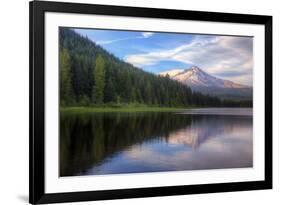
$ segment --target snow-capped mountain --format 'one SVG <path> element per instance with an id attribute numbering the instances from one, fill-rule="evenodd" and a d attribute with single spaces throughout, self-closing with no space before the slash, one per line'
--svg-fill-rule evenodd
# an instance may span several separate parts
<path id="1" fill-rule="evenodd" d="M 224 80 L 213 76 L 205 72 L 201 69 L 199 67 L 193 66 L 191 68 L 183 70 L 179 69 L 175 69 L 173 70 L 160 73 L 160 75 L 164 76 L 169 75 L 169 77 L 180 82 L 185 84 L 191 87 L 208 87 L 229 88 L 248 88 L 248 86 L 238 84 L 228 80 Z"/>
<path id="2" fill-rule="evenodd" d="M 193 65 L 190 69 L 175 69 L 168 71 L 159 73 L 159 75 L 164 76 L 168 76 L 172 79 L 176 80 L 184 84 L 189 86 L 192 90 L 199 91 L 205 94 L 208 94 L 220 96 L 229 96 L 233 97 L 237 96 L 247 98 L 252 96 L 252 88 L 248 86 L 232 82 L 233 81 L 221 79 L 213 76 L 207 73 L 198 67 Z"/>

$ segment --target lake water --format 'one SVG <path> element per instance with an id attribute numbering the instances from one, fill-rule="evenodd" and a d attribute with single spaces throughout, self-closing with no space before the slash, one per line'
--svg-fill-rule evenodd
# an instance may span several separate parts
<path id="1" fill-rule="evenodd" d="M 60 121 L 60 176 L 67 176 L 109 174 L 149 172 L 211 169 L 252 167 L 253 163 L 252 108 L 206 108 L 200 109 L 184 110 L 180 112 L 146 112 L 124 113 L 82 113 L 78 114 L 68 113 L 61 114 Z"/>

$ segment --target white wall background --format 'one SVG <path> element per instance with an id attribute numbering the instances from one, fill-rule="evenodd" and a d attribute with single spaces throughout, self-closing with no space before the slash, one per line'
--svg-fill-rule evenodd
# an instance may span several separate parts
<path id="1" fill-rule="evenodd" d="M 1 1 L 0 12 L 0 21 L 1 25 L 0 29 L 0 161 L 1 165 L 0 170 L 0 204 L 27 204 L 28 196 L 28 107 L 28 81 L 28 55 L 29 38 L 28 27 L 28 0 L 19 0 L 9 1 Z M 274 63 L 273 61 L 274 109 L 274 190 L 208 194 L 134 199 L 133 199 L 78 203 L 82 204 L 124 205 L 135 204 L 199 204 L 233 205 L 246 203 L 257 204 L 279 204 L 281 200 L 280 162 L 280 158 L 281 154 L 280 150 L 281 119 L 281 92 L 278 90 L 281 89 L 281 62 L 280 58 L 281 48 L 280 38 L 281 34 L 281 7 L 278 0 L 251 1 L 241 0 L 194 0 L 190 1 L 184 0 L 79 0 L 72 0 L 72 2 L 81 2 L 101 4 L 164 8 L 209 11 L 243 13 L 273 15 L 274 26 L 273 31 Z"/>

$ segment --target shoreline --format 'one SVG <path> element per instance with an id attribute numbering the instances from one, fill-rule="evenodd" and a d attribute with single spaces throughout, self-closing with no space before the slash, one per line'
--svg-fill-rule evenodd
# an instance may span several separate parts
<path id="1" fill-rule="evenodd" d="M 203 108 L 210 109 L 210 108 L 214 109 L 235 108 L 253 108 L 251 107 L 191 107 L 193 106 L 187 107 L 144 107 L 146 106 L 140 107 L 129 107 L 131 106 L 125 107 L 127 106 L 121 107 L 92 107 L 78 106 L 75 106 L 71 107 L 60 107 L 59 109 L 60 113 L 89 113 L 116 112 L 174 112 L 185 111 L 193 109 L 205 109 Z"/>
<path id="2" fill-rule="evenodd" d="M 119 108 L 111 107 L 82 107 L 78 106 L 80 107 L 60 107 L 59 110 L 60 112 L 65 113 L 87 113 L 106 112 L 173 112 L 186 110 L 196 108 L 194 107 L 184 107 L 180 108 L 170 107 L 117 107 Z"/>

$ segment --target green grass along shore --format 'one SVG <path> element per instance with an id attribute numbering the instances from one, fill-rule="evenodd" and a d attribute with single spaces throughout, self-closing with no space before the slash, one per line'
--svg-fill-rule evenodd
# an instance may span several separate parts
<path id="1" fill-rule="evenodd" d="M 139 106 L 135 107 L 133 106 L 129 106 L 109 107 L 105 107 L 107 106 L 101 107 L 92 107 L 84 106 L 86 107 L 80 106 L 76 106 L 72 107 L 60 107 L 60 112 L 67 113 L 82 113 L 101 112 L 168 112 L 179 111 L 193 108 L 195 107 L 181 107 L 183 108 L 177 107 L 161 107 Z"/>

